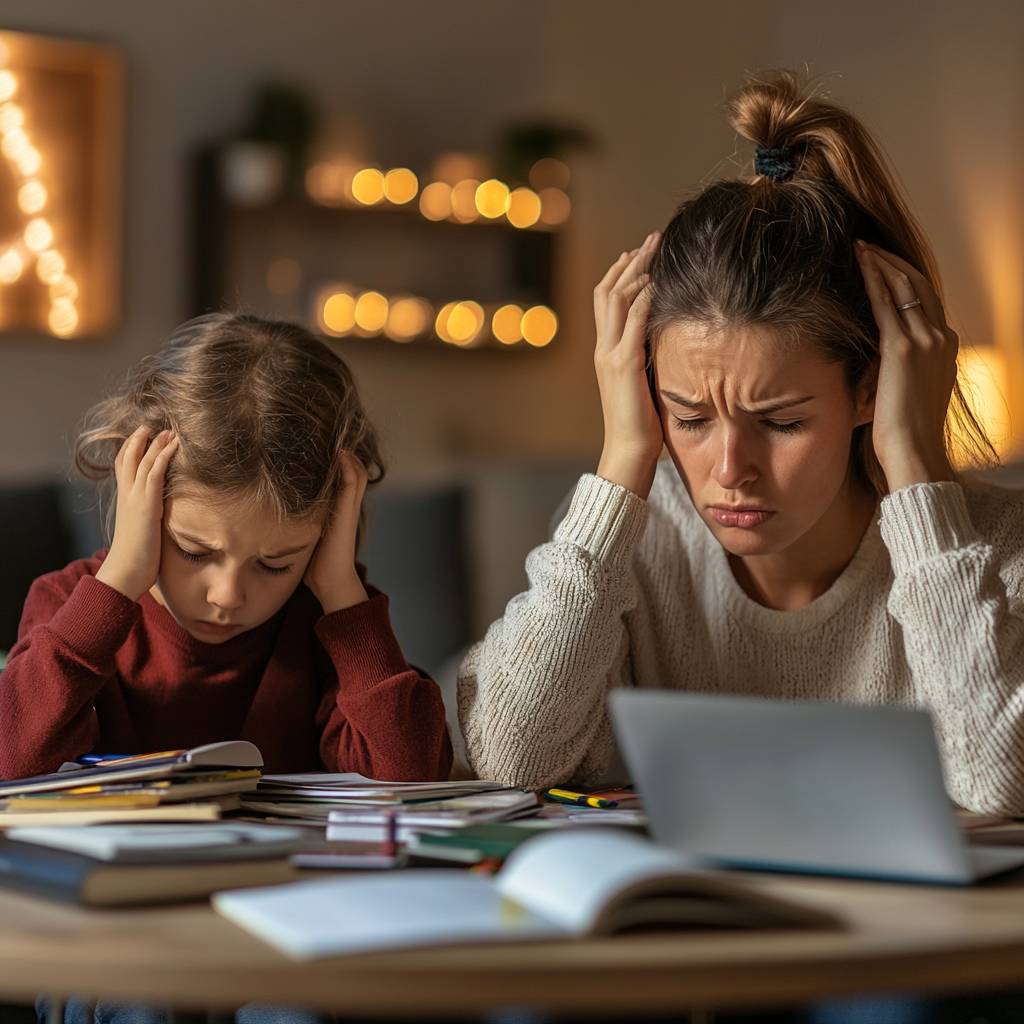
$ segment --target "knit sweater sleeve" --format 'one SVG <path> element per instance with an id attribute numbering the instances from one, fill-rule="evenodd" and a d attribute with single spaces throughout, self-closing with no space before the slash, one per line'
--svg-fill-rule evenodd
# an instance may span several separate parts
<path id="1" fill-rule="evenodd" d="M 523 788 L 541 788 L 567 781 L 596 782 L 606 767 L 613 741 L 605 699 L 609 687 L 629 683 L 628 642 L 622 616 L 636 604 L 636 585 L 631 569 L 632 557 L 647 520 L 648 504 L 625 488 L 587 474 L 580 481 L 567 514 L 551 541 L 530 552 L 526 565 L 530 589 L 509 601 L 505 614 L 470 651 L 461 667 L 458 693 L 459 715 L 471 764 L 480 777 Z"/>
<path id="2" fill-rule="evenodd" d="M 71 761 L 94 749 L 101 735 L 94 702 L 102 687 L 117 674 L 116 657 L 142 613 L 137 604 L 81 570 L 84 561 L 34 581 L 26 601 L 17 642 L 0 677 L 0 778 L 11 779 L 51 771 L 63 761 Z"/>
<path id="3" fill-rule="evenodd" d="M 997 550 L 980 536 L 970 518 L 962 487 L 956 483 L 931 483 L 901 488 L 882 502 L 881 527 L 895 576 L 888 603 L 889 611 L 902 628 L 906 655 L 917 693 L 933 714 L 951 794 L 958 803 L 973 810 L 997 814 L 1024 815 L 1024 616 L 1010 605 Z M 1024 523 L 1013 524 L 1018 536 Z"/>

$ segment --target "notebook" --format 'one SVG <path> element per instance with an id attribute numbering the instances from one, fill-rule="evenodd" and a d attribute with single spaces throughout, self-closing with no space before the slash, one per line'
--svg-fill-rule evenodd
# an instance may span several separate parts
<path id="1" fill-rule="evenodd" d="M 835 919 L 813 906 L 778 900 L 700 868 L 692 859 L 658 847 L 642 837 L 614 829 L 577 829 L 542 833 L 514 850 L 496 877 L 449 870 L 421 869 L 285 885 L 270 889 L 217 893 L 211 901 L 220 914 L 296 960 L 377 950 L 461 942 L 547 940 L 613 933 L 645 926 L 684 926 L 741 928 L 837 927 Z"/>

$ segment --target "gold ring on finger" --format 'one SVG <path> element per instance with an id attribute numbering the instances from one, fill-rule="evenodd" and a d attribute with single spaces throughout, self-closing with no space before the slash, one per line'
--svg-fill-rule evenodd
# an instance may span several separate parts
<path id="1" fill-rule="evenodd" d="M 911 308 L 922 305 L 922 299 L 916 298 L 909 302 L 896 306 L 897 311 L 905 311 Z"/>

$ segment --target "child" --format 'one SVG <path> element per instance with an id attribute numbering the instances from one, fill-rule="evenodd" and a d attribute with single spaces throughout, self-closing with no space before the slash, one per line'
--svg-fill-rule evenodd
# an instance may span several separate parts
<path id="1" fill-rule="evenodd" d="M 116 486 L 116 516 L 111 548 L 36 580 L 28 594 L 16 644 L 0 681 L 0 777 L 13 778 L 48 772 L 89 752 L 138 753 L 239 738 L 252 741 L 263 752 L 267 772 L 352 771 L 388 781 L 447 779 L 453 757 L 439 687 L 407 663 L 390 626 L 387 598 L 367 584 L 357 556 L 364 488 L 384 475 L 380 452 L 348 367 L 301 325 L 221 312 L 191 320 L 129 374 L 124 389 L 92 408 L 76 447 L 76 465 L 84 475 Z"/>

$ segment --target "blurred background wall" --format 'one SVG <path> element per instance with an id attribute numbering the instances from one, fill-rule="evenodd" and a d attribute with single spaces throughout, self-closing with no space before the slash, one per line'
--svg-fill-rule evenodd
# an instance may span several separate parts
<path id="1" fill-rule="evenodd" d="M 0 483 L 25 483 L 63 475 L 75 422 L 117 374 L 150 350 L 189 313 L 189 156 L 198 145 L 238 128 L 255 84 L 270 78 L 300 85 L 337 124 L 358 120 L 376 157 L 406 162 L 445 150 L 489 149 L 501 124 L 527 116 L 550 116 L 586 125 L 598 144 L 573 162 L 573 215 L 561 236 L 555 299 L 563 324 L 556 343 L 527 357 L 435 361 L 428 352 L 347 351 L 386 438 L 393 466 L 391 487 L 418 487 L 473 474 L 480 483 L 468 513 L 474 548 L 473 631 L 478 633 L 522 582 L 522 553 L 543 538 L 549 513 L 579 470 L 595 463 L 601 440 L 600 410 L 591 365 L 591 289 L 612 259 L 667 221 L 684 190 L 711 177 L 741 171 L 744 157 L 721 116 L 722 99 L 749 72 L 782 64 L 818 74 L 876 130 L 901 173 L 940 258 L 953 316 L 973 341 L 1004 353 L 1010 402 L 1024 408 L 1024 215 L 1021 210 L 1024 7 L 1018 0 L 858 0 L 652 0 L 630 5 L 614 0 L 378 0 L 373 4 L 328 0 L 4 0 L 0 27 L 118 44 L 127 56 L 128 94 L 123 321 L 116 333 L 101 340 L 66 341 L 0 335 Z"/>

